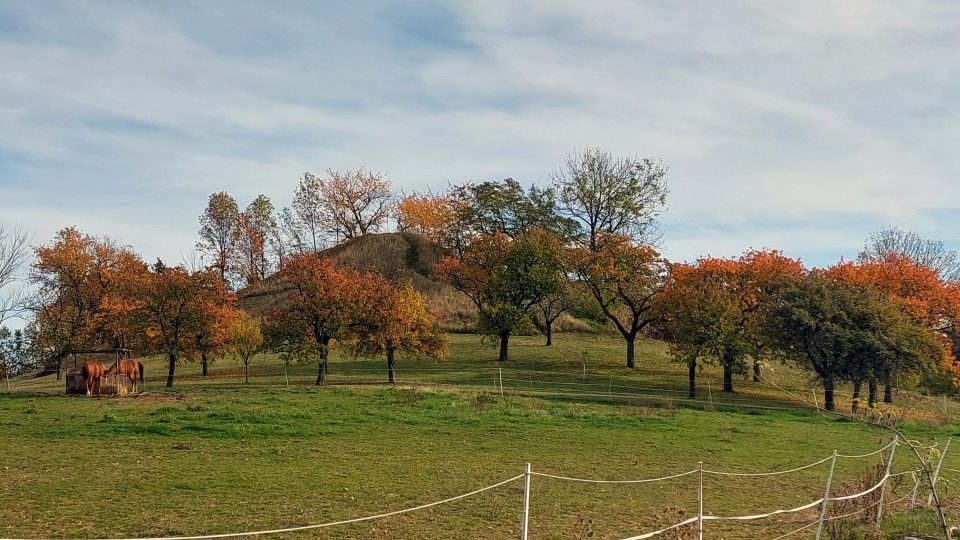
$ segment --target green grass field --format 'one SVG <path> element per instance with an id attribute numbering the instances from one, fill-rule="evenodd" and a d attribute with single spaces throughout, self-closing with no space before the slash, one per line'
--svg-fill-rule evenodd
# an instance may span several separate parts
<path id="1" fill-rule="evenodd" d="M 717 393 L 721 374 L 711 367 L 702 372 L 703 399 L 684 401 L 685 367 L 669 362 L 662 343 L 643 342 L 636 371 L 622 368 L 622 342 L 606 337 L 561 334 L 554 348 L 543 348 L 540 337 L 515 337 L 501 396 L 494 349 L 483 346 L 475 335 L 452 335 L 451 359 L 441 363 L 401 358 L 397 388 L 376 385 L 385 378 L 382 361 L 334 358 L 328 388 L 312 387 L 315 366 L 290 366 L 288 389 L 280 361 L 269 355 L 255 361 L 250 385 L 242 385 L 242 367 L 231 360 L 219 361 L 205 381 L 194 363 L 180 366 L 175 391 L 162 391 L 161 361 L 148 362 L 148 391 L 136 397 L 95 399 L 62 396 L 62 384 L 50 378 L 12 380 L 13 392 L 0 394 L 0 535 L 7 537 L 103 537 L 216 533 L 278 528 L 347 519 L 436 501 L 515 476 L 530 461 L 535 471 L 578 477 L 622 479 L 659 476 L 694 469 L 699 460 L 712 470 L 761 472 L 795 467 L 826 457 L 835 449 L 848 454 L 867 453 L 890 441 L 890 434 L 864 424 L 822 416 L 777 389 L 738 379 L 735 397 Z M 595 485 L 533 477 L 530 538 L 623 538 L 678 522 L 695 514 L 696 478 L 689 476 L 659 484 Z M 440 507 L 366 523 L 283 535 L 333 538 L 517 538 L 523 484 L 517 482 Z M 704 478 L 705 512 L 723 516 L 749 514 L 796 506 L 821 497 L 827 464 L 794 474 L 774 477 Z M 897 398 L 919 404 L 924 421 L 906 419 L 900 424 L 910 437 L 928 443 L 960 435 L 954 403 L 930 401 L 902 392 Z M 816 519 L 816 510 L 745 523 L 712 521 L 706 525 L 706 538 L 773 538 Z M 937 534 L 930 512 L 907 512 L 906 500 L 886 510 L 885 536 L 905 531 Z M 881 455 L 866 460 L 838 460 L 834 493 L 855 493 L 876 471 Z M 804 373 L 779 364 L 768 370 L 769 377 L 796 394 L 808 392 Z M 834 534 L 858 539 L 864 525 L 847 518 Z M 914 484 L 906 475 L 892 485 L 887 501 L 900 499 Z M 895 473 L 917 466 L 903 449 L 893 462 Z M 959 496 L 949 493 L 951 519 L 960 519 Z M 960 447 L 947 455 L 946 466 L 960 470 Z M 689 530 L 661 538 L 689 538 Z M 811 538 L 809 530 L 794 537 Z"/>

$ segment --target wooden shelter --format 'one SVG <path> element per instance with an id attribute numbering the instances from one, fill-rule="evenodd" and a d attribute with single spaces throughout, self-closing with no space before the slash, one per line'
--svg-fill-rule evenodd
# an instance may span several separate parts
<path id="1" fill-rule="evenodd" d="M 67 352 L 67 357 L 72 356 L 72 365 L 68 370 L 66 376 L 66 395 L 86 395 L 86 385 L 81 371 L 83 362 L 78 360 L 78 355 L 112 355 L 114 363 L 106 366 L 108 368 L 123 359 L 129 359 L 131 355 L 131 350 L 123 348 L 110 348 L 106 349 L 75 349 Z M 105 377 L 101 386 L 101 395 L 113 395 L 117 393 L 120 385 L 119 374 L 109 377 Z"/>

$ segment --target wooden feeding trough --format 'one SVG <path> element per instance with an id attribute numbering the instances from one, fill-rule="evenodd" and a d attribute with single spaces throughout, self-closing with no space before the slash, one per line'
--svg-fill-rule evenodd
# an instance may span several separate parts
<path id="1" fill-rule="evenodd" d="M 116 362 L 123 358 L 130 358 L 130 349 L 114 348 L 116 349 L 80 349 L 69 351 L 68 354 L 72 354 L 73 358 L 72 366 L 68 370 L 65 378 L 67 395 L 86 395 L 86 383 L 82 373 L 82 362 L 78 360 L 77 355 L 113 355 L 112 362 Z M 118 375 L 103 377 L 100 387 L 100 395 L 109 395 L 124 394 L 126 388 Z M 114 364 L 109 361 L 103 363 L 105 368 L 109 369 Z"/>
<path id="2" fill-rule="evenodd" d="M 70 369 L 66 375 L 66 395 L 86 395 L 86 383 L 80 369 Z M 100 395 L 116 395 L 118 390 L 118 386 L 113 376 L 103 378 L 100 388 Z"/>

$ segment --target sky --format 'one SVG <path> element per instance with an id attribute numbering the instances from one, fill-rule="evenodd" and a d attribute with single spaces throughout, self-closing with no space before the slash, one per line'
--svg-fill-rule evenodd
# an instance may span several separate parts
<path id="1" fill-rule="evenodd" d="M 960 207 L 960 3 L 915 1 L 698 2 L 634 1 L 323 2 L 319 1 L 80 2 L 0 0 L 0 221 L 31 230 L 35 243 L 48 243 L 58 229 L 71 225 L 133 246 L 146 259 L 178 262 L 189 256 L 197 239 L 198 218 L 210 193 L 227 190 L 243 205 L 263 192 L 279 207 L 288 205 L 301 173 L 365 167 L 386 173 L 398 191 L 441 190 L 450 182 L 516 179 L 525 184 L 548 182 L 571 150 L 596 145 L 619 155 L 663 159 L 671 192 L 662 221 L 664 254 L 677 261 L 704 255 L 733 256 L 749 248 L 775 247 L 816 267 L 855 257 L 869 232 L 895 224 L 960 249 L 957 211 Z"/>

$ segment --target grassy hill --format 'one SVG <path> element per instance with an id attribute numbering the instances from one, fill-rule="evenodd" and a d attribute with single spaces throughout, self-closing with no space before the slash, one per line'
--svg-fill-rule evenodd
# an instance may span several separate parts
<path id="1" fill-rule="evenodd" d="M 424 296 L 431 310 L 437 317 L 442 328 L 447 331 L 459 332 L 471 330 L 476 324 L 476 311 L 469 299 L 448 285 L 431 277 L 432 268 L 445 254 L 441 247 L 415 234 L 405 233 L 385 233 L 368 235 L 349 240 L 321 253 L 333 259 L 338 264 L 355 268 L 364 271 L 376 271 L 389 278 L 409 280 Z M 262 314 L 268 311 L 288 288 L 277 276 L 271 276 L 262 282 L 238 291 L 239 306 L 254 313 Z"/>
<path id="2" fill-rule="evenodd" d="M 109 537 L 121 535 L 214 533 L 315 523 L 407 507 L 462 493 L 516 475 L 527 461 L 539 471 L 588 478 L 640 478 L 688 470 L 701 461 L 712 470 L 771 471 L 814 462 L 836 449 L 849 455 L 870 452 L 890 439 L 883 431 L 817 414 L 796 398 L 810 395 L 806 373 L 788 366 L 771 366 L 770 378 L 795 395 L 738 378 L 736 395 L 721 394 L 721 370 L 708 365 L 701 374 L 702 400 L 684 401 L 685 367 L 671 361 L 662 342 L 644 340 L 638 344 L 638 369 L 623 368 L 623 341 L 602 334 L 559 335 L 554 347 L 544 347 L 540 336 L 520 336 L 515 340 L 512 360 L 503 366 L 504 393 L 499 392 L 496 349 L 474 335 L 451 335 L 451 358 L 442 362 L 406 357 L 398 359 L 398 387 L 386 388 L 383 361 L 333 354 L 329 387 L 313 387 L 314 364 L 289 366 L 289 388 L 276 355 L 257 356 L 249 385 L 242 384 L 242 365 L 231 359 L 219 360 L 205 379 L 194 362 L 180 366 L 175 392 L 162 391 L 163 358 L 147 359 L 147 393 L 136 397 L 96 399 L 62 397 L 62 386 L 50 377 L 13 380 L 13 393 L 0 393 L 0 464 L 5 479 L 0 490 L 0 530 L 8 537 Z M 532 483 L 531 538 L 621 538 L 682 520 L 695 508 L 695 481 L 688 477 L 656 485 L 589 485 L 536 477 Z M 449 505 L 381 521 L 288 536 L 318 538 L 516 538 L 521 484 L 515 484 Z M 704 488 L 708 513 L 735 515 L 800 505 L 821 496 L 827 467 L 820 466 L 792 475 L 764 478 L 707 478 Z M 816 509 L 755 522 L 709 522 L 707 538 L 771 539 L 816 519 Z M 906 419 L 901 424 L 910 437 L 928 443 L 959 435 L 958 402 L 949 401 L 950 413 L 932 420 Z M 936 534 L 928 512 L 908 513 L 909 499 L 888 507 L 884 539 L 906 531 Z M 836 493 L 853 494 L 883 459 L 848 460 L 838 463 Z M 867 538 L 864 522 L 846 519 L 846 538 Z M 908 452 L 900 451 L 893 466 L 897 473 L 913 467 Z M 906 496 L 912 484 L 901 482 L 891 488 L 889 502 Z M 950 516 L 960 517 L 960 498 L 950 490 Z M 960 471 L 960 451 L 947 453 L 947 466 Z M 108 509 L 123 502 L 126 519 L 117 519 Z M 690 538 L 689 529 L 665 538 Z M 835 508 L 837 515 L 859 508 Z"/>

